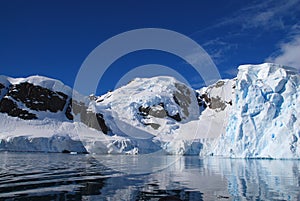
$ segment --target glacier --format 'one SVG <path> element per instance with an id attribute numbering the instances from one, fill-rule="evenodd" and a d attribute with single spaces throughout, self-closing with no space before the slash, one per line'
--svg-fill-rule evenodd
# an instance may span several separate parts
<path id="1" fill-rule="evenodd" d="M 136 78 L 126 85 L 101 96 L 92 95 L 88 97 L 84 97 L 59 81 L 54 79 L 40 76 L 33 76 L 26 78 L 11 78 L 4 76 L 0 76 L 0 148 L 0 151 L 28 151 L 61 152 L 65 151 L 96 154 L 174 154 L 185 155 L 218 156 L 236 158 L 300 158 L 299 144 L 300 131 L 299 108 L 300 104 L 299 71 L 294 68 L 268 63 L 257 65 L 240 65 L 237 78 L 219 80 L 215 84 L 195 90 L 171 77 L 161 76 L 150 78 Z M 37 91 L 48 97 L 40 98 L 39 96 L 29 99 L 18 94 L 28 92 Z M 42 104 L 56 99 L 59 107 L 47 106 Z M 4 107 L 8 102 L 14 112 Z"/>
<path id="2" fill-rule="evenodd" d="M 300 158 L 299 146 L 300 128 L 300 114 L 299 110 L 300 104 L 300 79 L 298 69 L 267 63 L 260 65 L 243 65 L 239 67 L 239 71 L 237 77 L 235 95 L 232 108 L 229 115 L 229 121 L 225 133 L 221 134 L 216 146 L 213 151 L 214 154 L 228 157 L 241 158 Z"/>

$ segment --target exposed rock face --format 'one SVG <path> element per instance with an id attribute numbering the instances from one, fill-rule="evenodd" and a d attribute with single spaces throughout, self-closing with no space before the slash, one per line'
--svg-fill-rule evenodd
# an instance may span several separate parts
<path id="1" fill-rule="evenodd" d="M 11 84 L 8 88 L 6 93 L 0 102 L 0 112 L 5 113 L 9 115 L 14 117 L 18 117 L 22 119 L 37 119 L 38 117 L 35 112 L 40 111 L 47 111 L 55 113 L 64 110 L 68 96 L 61 92 L 54 92 L 46 88 L 40 86 L 36 86 L 27 82 L 17 84 Z M 0 88 L 6 88 L 2 83 Z"/>
<path id="2" fill-rule="evenodd" d="M 14 101 L 7 98 L 3 98 L 0 102 L 0 112 L 5 113 L 6 113 L 10 116 L 15 117 L 19 117 L 19 118 L 28 120 L 31 119 L 37 119 L 36 115 L 29 112 L 25 110 L 20 109 L 16 103 Z"/>
<path id="3" fill-rule="evenodd" d="M 0 83 L 0 93 L 1 92 L 1 88 L 2 89 L 6 87 L 4 85 Z M 0 94 L 1 96 L 1 93 Z"/>
<path id="4" fill-rule="evenodd" d="M 67 106 L 65 113 L 65 114 L 67 118 L 67 119 L 72 120 L 74 120 L 74 118 L 72 114 L 72 99 L 70 99 Z"/>
<path id="5" fill-rule="evenodd" d="M 73 108 L 73 111 L 74 115 L 80 115 L 80 121 L 90 127 L 95 129 L 100 130 L 104 133 L 107 134 L 109 130 L 110 130 L 106 124 L 102 114 L 93 112 L 88 110 L 88 108 L 84 103 L 80 102 L 70 99 L 70 101 L 67 107 L 66 114 L 67 118 L 73 120 L 74 118 L 71 112 Z"/>
<path id="6" fill-rule="evenodd" d="M 191 104 L 190 94 L 191 94 L 189 89 L 183 84 L 179 83 L 175 83 L 175 86 L 178 90 L 174 92 L 173 98 L 177 105 L 178 104 L 183 110 L 183 112 L 185 116 L 189 116 L 188 106 Z"/>
<path id="7" fill-rule="evenodd" d="M 200 95 L 197 91 L 196 95 L 199 107 L 202 109 L 200 110 L 203 110 L 207 108 L 207 104 L 210 100 L 207 95 L 208 94 L 204 94 L 206 93 Z"/>
<path id="8" fill-rule="evenodd" d="M 7 88 L 5 85 L 0 82 L 0 101 L 2 97 L 6 94 Z"/>
<path id="9" fill-rule="evenodd" d="M 220 80 L 215 84 L 216 89 L 217 88 L 224 86 L 225 82 L 226 81 Z"/>
<path id="10" fill-rule="evenodd" d="M 215 84 L 208 87 L 200 92 L 199 90 L 196 94 L 196 95 L 198 103 L 201 111 L 205 110 L 208 106 L 208 108 L 216 111 L 216 112 L 220 111 L 224 111 L 228 106 L 232 106 L 232 99 L 225 96 L 223 95 L 226 94 L 232 94 L 229 92 L 224 90 L 229 90 L 226 85 L 228 84 L 228 81 L 221 80 L 216 83 Z M 230 90 L 234 90 L 235 86 L 234 84 L 233 84 L 230 89 Z"/>
<path id="11" fill-rule="evenodd" d="M 66 94 L 60 91 L 55 91 L 32 83 L 26 82 L 19 82 L 21 83 L 14 84 L 0 83 L 0 112 L 8 114 L 9 116 L 16 117 L 26 120 L 37 119 L 44 118 L 49 116 L 50 118 L 54 115 L 59 116 L 65 116 L 65 120 L 74 120 L 74 115 L 80 115 L 80 121 L 87 125 L 87 126 L 103 131 L 106 135 L 109 129 L 106 125 L 102 114 L 89 111 L 87 106 L 82 102 L 72 101 L 71 94 Z M 47 112 L 42 114 L 42 117 L 40 112 Z"/>
<path id="12" fill-rule="evenodd" d="M 19 102 L 21 102 L 29 109 L 39 111 L 45 111 L 49 110 L 50 112 L 54 112 L 63 111 L 64 108 L 66 104 L 66 101 L 68 97 L 67 95 L 61 92 L 54 92 L 48 89 L 38 86 L 36 86 L 30 83 L 22 83 L 15 85 L 11 85 L 7 94 L 6 95 Z"/>
<path id="13" fill-rule="evenodd" d="M 203 107 L 205 109 L 206 107 L 210 107 L 208 108 L 218 111 L 224 111 L 228 104 L 230 105 L 232 104 L 231 101 L 227 102 L 223 100 L 222 99 L 220 96 L 213 97 L 209 97 L 209 94 L 205 93 L 200 95 L 198 94 L 197 93 L 197 98 L 199 106 Z"/>
<path id="14" fill-rule="evenodd" d="M 140 106 L 139 109 L 140 115 L 144 117 L 150 116 L 158 118 L 163 118 L 168 117 L 173 119 L 180 123 L 181 119 L 179 112 L 174 115 L 172 115 L 168 114 L 168 112 L 165 108 L 165 107 L 164 103 L 158 103 L 160 104 L 146 107 Z M 155 126 L 153 127 L 151 123 L 152 128 L 157 127 L 158 126 Z"/>
<path id="15" fill-rule="evenodd" d="M 158 105 L 150 108 L 149 115 L 153 116 L 154 117 L 160 118 L 164 118 L 168 116 L 167 111 L 166 112 L 163 106 L 165 104 L 160 104 L 162 105 Z"/>

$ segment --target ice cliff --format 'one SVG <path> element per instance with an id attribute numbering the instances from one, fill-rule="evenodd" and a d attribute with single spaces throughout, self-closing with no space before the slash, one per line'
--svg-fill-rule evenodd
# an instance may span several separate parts
<path id="1" fill-rule="evenodd" d="M 265 63 L 261 65 L 244 65 L 240 66 L 236 81 L 235 95 L 232 108 L 229 114 L 229 120 L 225 133 L 221 134 L 213 153 L 217 155 L 246 158 L 300 158 L 299 142 L 300 132 L 300 81 L 299 72 L 295 69 L 278 65 Z"/>

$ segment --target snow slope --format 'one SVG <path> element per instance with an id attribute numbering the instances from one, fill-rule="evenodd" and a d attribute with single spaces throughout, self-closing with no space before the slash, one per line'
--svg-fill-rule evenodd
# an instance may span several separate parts
<path id="1" fill-rule="evenodd" d="M 161 149 L 168 154 L 190 154 L 197 155 L 206 153 L 211 142 L 215 140 L 225 128 L 227 123 L 227 115 L 231 106 L 228 102 L 232 102 L 232 91 L 234 83 L 232 80 L 220 80 L 218 83 L 196 92 L 187 86 L 173 78 L 161 76 L 152 78 L 139 78 L 135 79 L 128 84 L 110 93 L 98 98 L 95 103 L 90 104 L 91 109 L 104 115 L 106 123 L 114 135 L 127 137 L 129 143 L 135 147 L 136 152 L 141 153 L 152 153 Z M 197 100 L 197 93 L 199 98 L 199 94 L 206 94 L 210 101 L 202 104 L 208 105 L 204 110 L 199 107 L 199 100 Z"/>
<path id="2" fill-rule="evenodd" d="M 197 120 L 199 116 L 199 112 L 197 100 L 193 90 L 172 78 L 168 77 L 161 77 L 149 79 L 136 79 L 129 84 L 111 93 L 95 99 L 84 98 L 77 100 L 77 96 L 73 97 L 73 103 L 77 101 L 79 113 L 72 113 L 74 120 L 69 120 L 72 118 L 66 118 L 67 106 L 71 99 L 72 90 L 58 81 L 48 78 L 37 76 L 33 76 L 28 78 L 18 78 L 18 79 L 3 77 L 1 81 L 7 89 L 7 94 L 2 97 L 5 102 L 9 101 L 16 105 L 10 110 L 17 110 L 23 112 L 29 112 L 35 116 L 31 118 L 20 119 L 18 115 L 10 117 L 15 114 L 5 110 L 6 114 L 1 114 L 0 150 L 21 151 L 40 151 L 59 152 L 66 150 L 80 152 L 101 153 L 127 153 L 131 154 L 155 152 L 161 150 L 163 146 L 173 138 L 174 131 L 179 128 L 181 124 L 186 123 L 192 120 Z M 43 101 L 36 92 L 34 97 L 23 97 L 25 92 L 31 95 L 32 91 L 39 91 L 50 100 L 54 97 L 62 97 L 58 102 L 64 102 L 63 106 L 54 111 L 48 111 L 51 104 L 44 108 Z M 92 124 L 89 118 L 97 114 L 103 115 L 104 123 L 110 128 L 106 136 L 102 131 L 88 127 Z M 3 110 L 4 105 L 4 101 L 1 101 Z M 88 116 L 84 119 L 79 116 Z M 87 110 L 83 114 L 82 110 Z"/>
<path id="3" fill-rule="evenodd" d="M 136 148 L 135 150 L 140 153 L 148 153 L 162 149 L 169 153 L 172 152 L 168 144 L 174 141 L 182 126 L 192 121 L 197 121 L 199 117 L 199 109 L 196 97 L 194 91 L 185 85 L 170 77 L 156 77 L 152 78 L 136 78 L 128 84 L 104 96 L 98 98 L 95 103 L 90 104 L 91 109 L 104 115 L 104 119 L 114 135 L 123 136 L 127 138 L 130 143 Z"/>
<path id="4" fill-rule="evenodd" d="M 10 117 L 5 114 L 1 114 L 1 127 L 0 136 L 1 140 L 0 149 L 15 151 L 39 151 L 60 152 L 64 150 L 95 153 L 125 153 L 129 154 L 146 153 L 193 154 L 198 155 L 204 144 L 218 136 L 218 129 L 224 130 L 224 116 L 229 107 L 224 106 L 221 99 L 214 102 L 214 98 L 229 99 L 226 94 L 221 92 L 225 89 L 230 91 L 232 83 L 230 80 L 223 81 L 223 86 L 211 86 L 197 93 L 210 93 L 211 100 L 204 112 L 200 110 L 195 91 L 171 77 L 155 77 L 153 78 L 137 78 L 125 86 L 99 97 L 90 97 L 88 103 L 83 103 L 81 110 L 85 107 L 88 113 L 101 114 L 109 130 L 107 134 L 89 127 L 89 122 L 84 124 L 77 114 L 72 122 L 65 117 L 65 110 L 54 113 L 29 109 L 33 113 L 37 115 L 38 119 L 23 120 L 16 117 Z M 33 76 L 29 78 L 16 79 L 6 78 L 11 85 L 18 85 L 28 82 L 48 89 L 52 91 L 59 91 L 69 96 L 68 101 L 72 91 L 67 86 L 62 86 L 61 82 L 46 78 Z M 19 99 L 16 95 L 13 100 L 18 103 L 18 107 L 27 111 L 28 109 L 24 104 L 19 103 Z M 87 101 L 87 98 L 82 98 L 76 102 Z M 13 98 L 4 96 L 9 99 Z"/>
<path id="5" fill-rule="evenodd" d="M 89 101 L 89 97 L 84 97 L 74 91 L 69 87 L 57 80 L 40 76 L 33 76 L 26 78 L 12 78 L 4 76 L 0 76 L 0 109 L 5 112 L 0 113 L 0 151 L 31 151 L 54 152 L 61 152 L 65 150 L 73 152 L 84 152 L 96 150 L 101 153 L 108 153 L 109 145 L 117 140 L 121 142 L 127 140 L 117 136 L 113 137 L 104 135 L 101 131 L 91 128 L 87 125 L 81 122 L 76 122 L 71 120 L 66 117 L 67 108 L 72 98 L 84 105 L 88 105 Z M 34 116 L 31 118 L 24 118 L 23 113 L 29 113 Z M 61 107 L 55 106 L 58 102 Z M 12 107 L 7 109 L 7 102 L 9 107 Z M 58 110 L 51 111 L 54 108 Z"/>

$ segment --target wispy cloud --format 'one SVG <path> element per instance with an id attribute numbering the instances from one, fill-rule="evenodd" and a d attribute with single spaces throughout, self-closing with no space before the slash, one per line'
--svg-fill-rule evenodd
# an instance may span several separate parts
<path id="1" fill-rule="evenodd" d="M 293 18 L 294 14 L 300 11 L 300 7 L 299 0 L 290 0 L 286 1 L 280 0 L 266 0 L 259 3 L 244 7 L 244 8 L 238 11 L 231 16 L 220 23 L 220 25 L 225 24 L 240 24 L 243 30 L 245 31 L 249 29 L 256 28 L 260 28 L 269 30 L 272 29 L 284 29 L 290 25 L 286 23 L 286 18 Z"/>
<path id="2" fill-rule="evenodd" d="M 296 13 L 300 12 L 300 5 L 299 0 L 265 0 L 263 1 L 258 1 L 258 3 L 245 4 L 245 7 L 232 13 L 231 15 L 223 18 L 211 26 L 209 26 L 205 29 L 200 30 L 194 34 L 205 32 L 222 27 L 234 25 L 240 27 L 239 32 L 246 31 L 249 29 L 257 28 L 268 29 L 268 30 L 272 28 L 283 29 L 290 25 L 286 24 L 287 19 L 293 18 Z"/>
<path id="3" fill-rule="evenodd" d="M 226 38 L 224 38 L 219 37 L 212 40 L 210 40 L 201 45 L 203 46 L 203 48 L 207 51 L 210 56 L 216 63 L 217 64 L 222 63 L 225 59 L 226 61 L 226 55 L 229 51 L 237 49 L 237 44 L 228 42 L 227 43 Z"/>
<path id="4" fill-rule="evenodd" d="M 236 38 L 241 38 L 252 37 L 258 38 L 263 35 L 267 31 L 272 32 L 279 31 L 288 33 L 292 31 L 294 24 L 290 21 L 297 21 L 297 19 L 293 19 L 296 14 L 300 12 L 300 4 L 299 0 L 266 0 L 264 1 L 258 1 L 255 3 L 250 3 L 246 2 L 244 7 L 221 19 L 213 25 L 192 34 L 193 35 L 204 35 L 208 33 L 222 31 L 227 27 L 231 27 L 230 32 L 224 32 L 220 37 L 220 35 L 202 44 L 204 48 L 210 55 L 217 65 L 222 63 L 228 60 L 228 55 L 230 52 L 234 52 L 239 48 L 239 44 Z M 249 35 L 249 30 L 254 30 L 256 34 Z"/>
<path id="5" fill-rule="evenodd" d="M 285 39 L 284 39 L 278 43 L 277 48 L 278 46 L 278 50 L 271 54 L 266 60 L 266 62 L 272 62 L 277 63 L 283 65 L 294 67 L 300 70 L 300 58 L 299 54 L 300 50 L 300 24 L 296 24 L 291 27 L 291 28 Z"/>
<path id="6" fill-rule="evenodd" d="M 236 68 L 229 68 L 225 71 L 224 72 L 225 74 L 231 77 L 236 77 L 238 73 L 238 69 Z"/>
<path id="7" fill-rule="evenodd" d="M 283 65 L 294 67 L 300 70 L 300 54 L 299 56 L 300 50 L 300 33 L 299 35 L 295 35 L 290 41 L 286 42 L 282 42 L 279 46 L 279 48 L 280 48 L 278 52 L 273 54 L 273 55 L 266 59 L 267 62 L 272 62 L 277 63 Z"/>
<path id="8" fill-rule="evenodd" d="M 202 45 L 217 65 L 225 64 L 232 58 L 231 55 L 238 54 L 237 50 L 245 44 L 239 43 L 248 38 L 255 42 L 255 41 L 260 42 L 261 38 L 273 33 L 279 33 L 282 35 L 282 39 L 277 41 L 273 41 L 272 45 L 278 49 L 265 60 L 267 61 L 300 68 L 300 58 L 299 54 L 300 50 L 300 26 L 298 17 L 300 12 L 300 0 L 265 0 L 263 1 L 246 1 L 245 6 L 227 16 L 225 16 L 214 24 L 206 28 L 192 34 L 192 35 L 205 36 L 209 33 L 223 33 L 213 36 L 207 37 L 209 40 Z M 230 68 L 227 72 L 223 72 L 224 75 L 235 76 L 238 70 Z M 261 58 L 263 62 L 265 58 Z"/>

